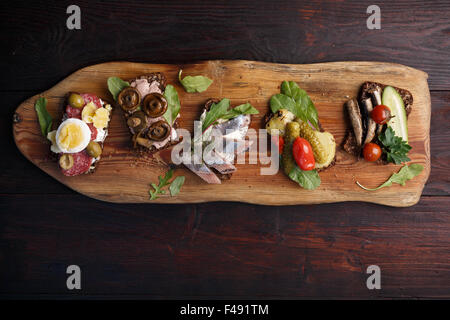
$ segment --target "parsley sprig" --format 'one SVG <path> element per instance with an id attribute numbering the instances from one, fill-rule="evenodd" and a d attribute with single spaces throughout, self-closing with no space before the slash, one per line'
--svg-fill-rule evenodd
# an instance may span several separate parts
<path id="1" fill-rule="evenodd" d="M 379 140 L 383 145 L 383 150 L 387 156 L 387 161 L 397 164 L 401 164 L 403 162 L 407 162 L 411 160 L 407 155 L 410 150 L 411 150 L 411 146 L 405 141 L 400 137 L 396 136 L 394 131 L 391 127 L 387 127 L 387 129 L 383 133 L 379 135 Z"/>

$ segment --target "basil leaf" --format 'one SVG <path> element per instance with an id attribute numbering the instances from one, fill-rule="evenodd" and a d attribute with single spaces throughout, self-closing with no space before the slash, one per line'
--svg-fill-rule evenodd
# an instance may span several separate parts
<path id="1" fill-rule="evenodd" d="M 300 94 L 300 90 L 301 90 L 296 82 L 292 81 L 283 81 L 281 87 L 281 93 L 290 97 L 296 100 Z"/>
<path id="2" fill-rule="evenodd" d="M 246 103 L 235 107 L 230 110 L 228 110 L 226 114 L 221 117 L 223 119 L 229 119 L 233 118 L 242 114 L 257 114 L 260 112 L 249 103 Z"/>
<path id="3" fill-rule="evenodd" d="M 283 94 L 277 94 L 273 96 L 272 96 L 270 100 L 270 104 L 271 110 L 274 113 L 281 109 L 286 109 L 291 112 L 298 116 L 298 111 L 297 109 L 295 100 L 288 96 Z"/>
<path id="4" fill-rule="evenodd" d="M 216 121 L 221 118 L 226 114 L 228 109 L 230 105 L 230 100 L 226 98 L 225 98 L 216 104 L 217 103 L 213 103 L 210 109 L 206 114 L 205 118 L 203 121 L 202 127 L 202 131 L 204 131 L 211 125 Z"/>
<path id="5" fill-rule="evenodd" d="M 163 116 L 169 124 L 173 124 L 180 110 L 180 102 L 176 89 L 170 84 L 165 87 L 164 96 L 166 99 L 168 103 L 168 107 L 166 111 Z"/>
<path id="6" fill-rule="evenodd" d="M 178 77 L 180 82 L 188 93 L 201 92 L 203 92 L 208 89 L 208 88 L 212 83 L 214 81 L 204 76 L 187 76 L 183 79 L 181 79 L 181 76 L 182 70 L 180 69 Z"/>
<path id="7" fill-rule="evenodd" d="M 44 97 L 39 97 L 35 103 L 35 110 L 37 114 L 39 123 L 40 125 L 42 135 L 47 138 L 48 133 L 51 131 L 52 127 L 53 120 L 46 108 L 47 104 L 47 99 Z"/>
<path id="8" fill-rule="evenodd" d="M 305 117 L 317 130 L 319 130 L 318 119 L 318 112 L 309 96 L 308 96 L 305 91 L 305 95 L 302 99 L 303 104 L 302 108 L 304 108 L 306 114 Z"/>
<path id="9" fill-rule="evenodd" d="M 183 176 L 177 176 L 172 182 L 169 188 L 169 190 L 171 194 L 171 196 L 174 196 L 178 194 L 185 181 L 185 177 Z"/>
<path id="10" fill-rule="evenodd" d="M 319 129 L 318 120 L 318 113 L 312 101 L 308 95 L 305 90 L 301 89 L 296 82 L 292 81 L 283 81 L 281 85 L 281 94 L 273 95 L 270 101 L 271 109 L 274 113 L 280 109 L 286 109 L 305 122 L 309 122 L 317 129 Z M 293 100 L 293 104 L 291 100 Z"/>
<path id="11" fill-rule="evenodd" d="M 389 179 L 385 182 L 379 186 L 375 188 L 368 188 L 361 185 L 357 180 L 356 184 L 365 190 L 370 191 L 375 191 L 380 189 L 384 187 L 388 187 L 395 183 L 399 184 L 403 186 L 405 185 L 406 181 L 410 180 L 420 174 L 423 170 L 423 166 L 419 164 L 412 164 L 409 166 L 405 165 L 400 169 L 398 173 L 393 173 Z"/>
<path id="12" fill-rule="evenodd" d="M 308 190 L 313 190 L 318 187 L 321 183 L 321 180 L 317 170 L 304 171 L 299 168 L 298 166 L 294 166 L 294 168 L 290 171 L 289 176 L 290 179 L 296 182 L 302 187 Z"/>

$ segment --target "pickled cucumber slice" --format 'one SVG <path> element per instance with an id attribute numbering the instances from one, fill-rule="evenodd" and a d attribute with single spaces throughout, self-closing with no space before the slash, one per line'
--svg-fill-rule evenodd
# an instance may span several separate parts
<path id="1" fill-rule="evenodd" d="M 286 130 L 284 140 L 284 146 L 282 156 L 282 163 L 284 171 L 288 176 L 292 170 L 296 165 L 295 160 L 293 156 L 292 149 L 292 145 L 295 139 L 299 137 L 300 131 L 300 124 L 296 122 L 289 122 L 286 126 Z"/>
<path id="2" fill-rule="evenodd" d="M 327 157 L 327 153 L 325 148 L 321 143 L 317 133 L 321 133 L 319 132 L 314 130 L 306 123 L 300 120 L 300 136 L 305 139 L 310 143 L 313 150 L 315 160 L 319 163 L 323 163 L 326 161 Z"/>
<path id="3" fill-rule="evenodd" d="M 408 131 L 407 118 L 405 109 L 403 101 L 399 93 L 391 86 L 388 86 L 384 88 L 382 96 L 382 104 L 390 108 L 392 118 L 388 121 L 387 125 L 393 129 L 395 133 L 395 135 L 401 137 L 404 141 L 408 142 Z"/>
<path id="4" fill-rule="evenodd" d="M 316 163 L 315 169 L 322 169 L 327 167 L 331 164 L 334 159 L 336 150 L 336 144 L 334 138 L 332 134 L 328 132 L 320 132 L 313 129 L 306 123 L 299 119 L 295 120 L 300 124 L 300 136 L 305 139 L 310 143 L 313 150 L 314 156 Z"/>
<path id="5" fill-rule="evenodd" d="M 333 136 L 330 132 L 317 132 L 316 135 L 318 137 L 320 144 L 325 147 L 324 148 L 326 151 L 326 159 L 324 162 L 320 163 L 316 161 L 315 169 L 323 169 L 331 165 L 335 157 L 336 151 L 336 145 L 335 140 Z"/>

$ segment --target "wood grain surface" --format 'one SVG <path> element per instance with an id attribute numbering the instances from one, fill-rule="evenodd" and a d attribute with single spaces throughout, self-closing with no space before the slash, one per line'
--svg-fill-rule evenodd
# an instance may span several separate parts
<path id="1" fill-rule="evenodd" d="M 303 298 L 398 299 L 450 298 L 450 151 L 450 60 L 450 3 L 445 0 L 422 1 L 416 0 L 376 1 L 345 0 L 215 1 L 76 1 L 82 11 L 82 30 L 72 31 L 66 29 L 66 9 L 73 1 L 17 1 L 0 3 L 0 64 L 3 74 L 0 83 L 2 106 L 0 110 L 0 263 L 0 298 L 114 299 L 127 298 L 173 299 L 196 298 L 299 299 Z M 303 64 L 333 61 L 387 61 L 410 66 L 427 72 L 432 107 L 430 134 L 431 173 L 418 204 L 405 208 L 395 208 L 360 202 L 275 207 L 225 202 L 198 204 L 118 204 L 102 202 L 80 195 L 42 171 L 23 156 L 14 143 L 11 120 L 18 105 L 27 99 L 46 90 L 79 69 L 102 62 L 122 60 L 150 63 L 186 64 L 196 60 L 241 59 L 280 63 Z M 66 267 L 71 264 L 79 264 L 83 275 L 82 290 L 75 292 L 66 289 Z M 373 263 L 381 267 L 382 290 L 367 290 L 365 269 Z M 373 4 L 380 5 L 382 18 L 381 30 L 366 29 L 367 7 Z"/>
<path id="2" fill-rule="evenodd" d="M 365 201 L 396 206 L 409 206 L 417 203 L 430 171 L 429 130 L 431 109 L 426 73 L 405 66 L 383 63 L 359 62 L 341 62 L 306 65 L 275 64 L 249 61 L 206 61 L 182 66 L 127 63 L 106 63 L 85 68 L 75 73 L 41 95 L 49 98 L 48 111 L 59 120 L 65 107 L 64 96 L 70 91 L 95 93 L 105 99 L 111 99 L 106 86 L 107 78 L 113 76 L 130 79 L 153 72 L 163 72 L 178 91 L 182 103 L 180 127 L 193 132 L 193 122 L 199 118 L 204 102 L 211 98 L 229 98 L 234 106 L 249 102 L 259 110 L 259 114 L 252 117 L 251 128 L 258 130 L 263 124 L 263 117 L 269 111 L 269 98 L 279 92 L 282 80 L 294 80 L 308 92 L 317 107 L 322 126 L 334 135 L 337 145 L 341 145 L 349 126 L 346 119 L 343 106 L 347 96 L 356 97 L 363 81 L 381 82 L 409 90 L 414 98 L 413 110 L 408 120 L 410 152 L 411 161 L 425 166 L 423 173 L 403 186 L 397 185 L 374 192 L 364 191 L 355 184 L 356 179 L 365 186 L 378 186 L 401 167 L 392 165 L 383 166 L 358 160 L 339 148 L 336 157 L 336 165 L 320 174 L 322 182 L 319 188 L 313 191 L 303 189 L 288 179 L 280 169 L 276 175 L 267 176 L 260 173 L 262 164 L 240 164 L 232 179 L 219 185 L 209 185 L 185 168 L 177 170 L 176 174 L 188 176 L 180 194 L 175 197 L 165 194 L 154 202 L 167 203 L 176 203 L 218 201 L 241 201 L 265 205 L 304 204 L 349 201 Z M 19 150 L 38 167 L 76 191 L 99 200 L 128 203 L 137 202 L 150 202 L 148 192 L 150 182 L 158 182 L 158 175 L 163 175 L 169 167 L 159 164 L 150 157 L 141 157 L 132 151 L 129 133 L 120 110 L 113 114 L 109 129 L 109 135 L 100 164 L 94 174 L 74 177 L 64 177 L 55 161 L 50 159 L 48 150 L 49 146 L 41 135 L 34 106 L 35 95 L 19 106 L 15 114 L 21 120 L 13 125 L 14 137 Z M 192 75 L 203 74 L 215 81 L 208 90 L 200 94 L 187 94 L 176 80 L 179 68 Z"/>

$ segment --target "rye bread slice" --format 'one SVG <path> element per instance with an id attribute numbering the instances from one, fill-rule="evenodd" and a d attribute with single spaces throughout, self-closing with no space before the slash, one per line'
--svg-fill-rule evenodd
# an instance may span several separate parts
<path id="1" fill-rule="evenodd" d="M 132 141 L 133 149 L 139 154 L 137 155 L 153 154 L 160 151 L 168 148 L 174 145 L 179 143 L 179 140 L 175 141 L 171 140 L 162 147 L 157 149 L 156 147 L 152 146 L 149 148 L 146 147 L 133 142 L 133 138 L 134 134 L 133 129 L 129 128 L 130 132 L 132 135 Z M 167 80 L 164 74 L 160 72 L 156 72 L 137 77 L 128 81 L 130 83 L 135 82 L 133 81 L 145 79 L 150 84 L 156 81 L 161 92 L 164 92 L 167 84 Z M 135 111 L 131 112 L 123 112 L 124 117 L 126 122 Z M 175 129 L 178 128 L 178 119 L 177 118 L 171 127 Z M 143 130 L 148 130 L 148 127 L 145 129 Z M 145 97 L 141 97 L 142 99 Z"/>
<path id="2" fill-rule="evenodd" d="M 352 129 L 350 127 L 348 131 L 347 129 L 347 134 L 342 144 L 343 149 L 348 153 L 357 157 L 361 157 L 361 147 L 358 146 Z M 364 100 L 371 97 L 371 95 L 378 87 L 382 90 L 389 85 L 375 82 L 366 81 L 361 85 L 358 97 L 358 103 L 360 103 Z M 403 101 L 405 107 L 405 111 L 407 116 L 408 117 L 412 110 L 413 98 L 411 92 L 405 89 L 400 88 L 392 86 L 399 94 Z M 376 163 L 383 163 L 387 163 L 384 161 L 379 161 Z M 373 139 L 376 140 L 377 136 Z"/>
<path id="3" fill-rule="evenodd" d="M 62 106 L 62 115 L 61 120 L 58 124 L 58 126 L 69 117 L 66 114 L 66 109 L 69 104 L 68 101 L 69 96 L 73 92 L 69 92 L 65 94 L 64 98 L 64 102 Z M 101 161 L 101 155 L 98 160 L 97 160 L 90 166 L 89 170 L 82 174 L 90 174 L 95 172 L 97 168 Z M 114 104 L 109 101 L 102 99 L 97 96 L 102 102 L 103 100 L 103 106 L 109 105 L 111 106 L 110 119 L 111 121 L 112 115 L 113 110 L 114 112 L 114 108 L 113 106 Z M 108 122 L 108 128 L 104 129 L 106 137 L 104 141 L 100 142 L 98 142 L 103 152 L 104 146 L 104 144 L 108 136 L 108 133 L 110 121 Z M 58 155 L 54 153 L 49 150 L 50 154 L 50 158 L 56 160 L 56 162 L 59 158 L 59 155 Z"/>

